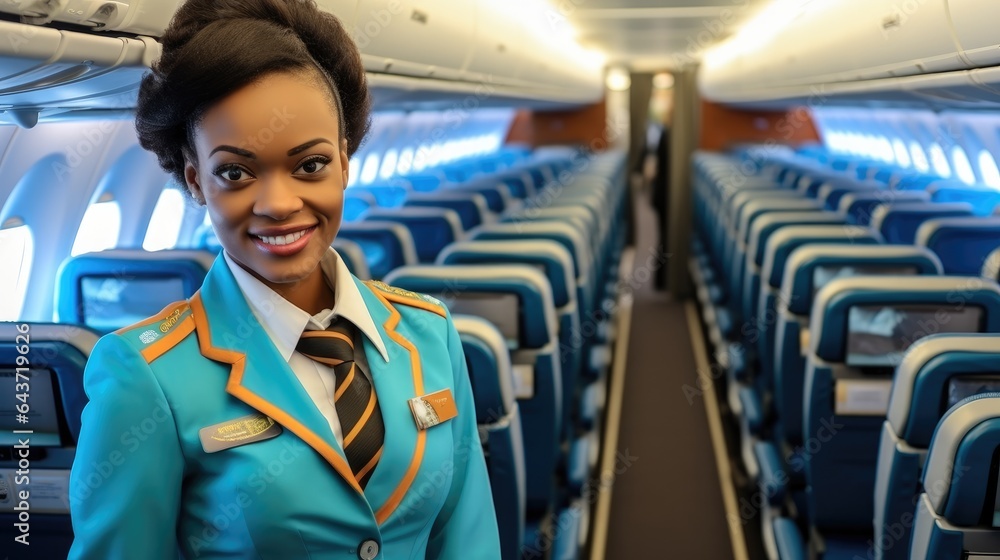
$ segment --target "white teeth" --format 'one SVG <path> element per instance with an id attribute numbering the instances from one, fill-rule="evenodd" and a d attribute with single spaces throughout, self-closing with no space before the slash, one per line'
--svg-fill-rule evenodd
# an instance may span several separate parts
<path id="1" fill-rule="evenodd" d="M 292 243 L 296 241 L 306 234 L 305 230 L 282 236 L 258 236 L 265 244 L 280 246 Z"/>

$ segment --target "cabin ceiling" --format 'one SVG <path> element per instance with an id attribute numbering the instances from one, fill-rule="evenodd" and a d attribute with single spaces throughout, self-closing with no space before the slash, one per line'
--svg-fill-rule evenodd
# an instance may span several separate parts
<path id="1" fill-rule="evenodd" d="M 696 61 L 704 50 L 723 40 L 765 4 L 769 0 L 554 0 L 560 14 L 568 20 L 576 32 L 576 39 L 585 47 L 605 53 L 609 64 L 621 64 L 640 72 L 672 69 Z"/>

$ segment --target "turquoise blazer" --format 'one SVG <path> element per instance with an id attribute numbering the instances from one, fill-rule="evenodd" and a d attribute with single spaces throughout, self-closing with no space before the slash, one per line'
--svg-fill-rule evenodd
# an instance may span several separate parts
<path id="1" fill-rule="evenodd" d="M 89 401 L 83 413 L 82 430 L 70 479 L 70 503 L 75 539 L 69 557 L 73 559 L 174 560 L 178 558 L 329 559 L 500 559 L 498 530 L 462 345 L 446 308 L 434 299 L 371 282 L 355 280 L 388 350 L 388 364 L 365 336 L 364 345 L 385 425 L 384 453 L 362 493 L 330 428 L 255 318 L 221 255 L 191 300 L 172 304 L 157 316 L 101 338 L 88 361 L 84 382 Z M 445 389 L 452 391 L 458 417 L 421 431 L 416 426 L 408 400 Z M 203 427 L 209 435 L 231 434 L 223 450 L 205 452 Z"/>

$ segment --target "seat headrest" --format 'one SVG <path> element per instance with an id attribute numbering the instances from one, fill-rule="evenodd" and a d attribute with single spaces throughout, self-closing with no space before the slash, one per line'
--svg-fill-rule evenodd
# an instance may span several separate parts
<path id="1" fill-rule="evenodd" d="M 87 398 L 83 386 L 83 375 L 86 363 L 98 339 L 99 333 L 81 326 L 66 324 L 11 322 L 1 322 L 0 327 L 0 366 L 12 370 L 16 367 L 27 367 L 31 376 L 31 394 L 32 410 L 39 415 L 32 420 L 32 444 L 39 447 L 54 446 L 74 446 L 79 436 L 82 414 Z M 46 455 L 39 455 L 50 468 L 69 468 L 72 456 L 50 455 L 46 461 Z M 30 340 L 30 365 L 23 364 L 22 343 L 26 335 Z M 59 415 L 68 429 L 69 441 L 61 435 Z"/>
<path id="2" fill-rule="evenodd" d="M 590 270 L 590 254 L 588 245 L 574 226 L 553 221 L 541 221 L 537 222 L 499 223 L 483 225 L 467 233 L 467 240 L 512 240 L 549 239 L 557 241 L 565 247 L 573 257 L 575 273 L 578 278 L 586 278 Z"/>
<path id="3" fill-rule="evenodd" d="M 895 433 L 913 447 L 925 448 L 929 445 L 934 430 L 949 404 L 966 396 L 959 387 L 951 386 L 952 378 L 983 374 L 1000 375 L 1000 334 L 948 334 L 931 335 L 917 341 L 910 347 L 897 368 L 890 397 L 887 420 Z"/>
<path id="4" fill-rule="evenodd" d="M 965 216 L 972 216 L 972 206 L 966 203 L 957 203 L 947 204 L 931 202 L 894 202 L 880 205 L 874 209 L 870 225 L 884 236 L 888 242 L 893 242 L 901 237 L 893 233 L 892 228 L 899 228 L 911 222 L 919 222 L 934 217 Z M 903 235 L 907 239 L 910 235 Z M 905 239 L 908 243 L 912 240 Z"/>
<path id="5" fill-rule="evenodd" d="M 780 228 L 793 225 L 845 224 L 844 218 L 833 212 L 821 211 L 823 212 L 814 211 L 810 212 L 779 212 L 769 213 L 760 217 L 752 223 L 746 255 L 753 258 L 753 262 L 758 266 L 762 266 L 767 242 L 771 235 Z"/>
<path id="6" fill-rule="evenodd" d="M 806 315 L 810 313 L 817 288 L 840 276 L 846 271 L 853 275 L 892 274 L 941 275 L 943 271 L 938 257 L 928 249 L 921 247 L 894 245 L 876 245 L 858 246 L 846 244 L 811 244 L 797 248 L 788 256 L 781 285 L 782 289 L 780 300 L 785 303 L 789 312 L 798 315 Z"/>
<path id="7" fill-rule="evenodd" d="M 477 240 L 454 243 L 445 248 L 437 259 L 437 263 L 443 265 L 466 264 L 528 264 L 538 267 L 547 277 L 552 288 L 554 304 L 560 308 L 575 302 L 575 282 L 572 257 L 566 249 L 557 242 L 549 240 L 501 241 L 490 241 Z"/>
<path id="8" fill-rule="evenodd" d="M 953 525 L 967 527 L 978 526 L 984 509 L 994 510 L 995 493 L 988 491 L 995 476 L 994 465 L 997 450 L 1000 446 L 1000 393 L 985 393 L 970 397 L 960 402 L 943 417 L 934 433 L 926 461 L 922 479 L 922 484 L 934 511 Z"/>
<path id="9" fill-rule="evenodd" d="M 465 308 L 477 308 L 476 314 L 494 323 L 505 336 L 517 338 L 516 342 L 521 349 L 541 349 L 558 339 L 558 328 L 552 291 L 547 276 L 529 265 L 433 265 L 401 267 L 391 272 L 384 280 L 387 284 L 436 297 L 458 313 L 466 313 Z M 517 297 L 517 309 L 512 309 L 509 303 L 500 298 L 504 295 L 512 295 Z M 475 301 L 483 296 L 497 300 L 480 305 Z"/>
<path id="10" fill-rule="evenodd" d="M 997 248 L 990 253 L 985 260 L 981 272 L 982 277 L 996 281 L 1000 281 L 1000 248 Z"/>
<path id="11" fill-rule="evenodd" d="M 336 238 L 331 245 L 353 275 L 362 280 L 371 280 L 370 272 L 363 249 L 356 243 L 347 239 Z"/>
<path id="12" fill-rule="evenodd" d="M 738 231 L 744 243 L 750 242 L 752 227 L 760 215 L 767 212 L 776 213 L 786 213 L 801 212 L 807 210 L 818 210 L 822 207 L 817 201 L 809 199 L 780 197 L 773 199 L 756 199 L 746 202 L 740 210 Z"/>
<path id="13" fill-rule="evenodd" d="M 58 320 L 65 323 L 85 324 L 101 332 L 109 332 L 149 317 L 173 302 L 188 298 L 199 288 L 217 256 L 208 251 L 192 250 L 168 250 L 152 252 L 134 249 L 113 249 L 69 258 L 59 267 L 55 303 Z"/>
<path id="14" fill-rule="evenodd" d="M 946 273 L 976 275 L 980 274 L 987 256 L 1000 245 L 1000 217 L 953 217 L 932 219 L 924 222 L 916 232 L 916 244 L 928 247 L 940 256 Z"/>
<path id="15" fill-rule="evenodd" d="M 853 243 L 859 245 L 875 245 L 881 243 L 882 239 L 878 233 L 868 227 L 848 225 L 790 225 L 777 230 L 767 239 L 762 269 L 762 277 L 772 288 L 780 288 L 782 279 L 788 258 L 793 251 L 801 246 L 819 243 Z"/>
<path id="16" fill-rule="evenodd" d="M 927 187 L 933 201 L 938 202 L 965 202 L 971 205 L 975 214 L 982 216 L 990 215 L 1000 202 L 1000 191 L 991 187 L 980 185 L 970 185 L 957 181 L 939 181 Z"/>
<path id="17" fill-rule="evenodd" d="M 415 244 L 410 230 L 400 223 L 388 221 L 366 220 L 357 222 L 343 223 L 338 232 L 338 237 L 354 241 L 360 245 L 365 253 L 367 261 L 371 268 L 371 274 L 377 278 L 383 276 L 392 268 L 399 266 L 418 263 L 418 259 Z M 393 254 L 393 258 L 387 259 L 385 254 L 387 250 Z M 387 268 L 379 265 L 384 263 Z"/>
<path id="18" fill-rule="evenodd" d="M 903 191 L 884 189 L 873 192 L 854 192 L 845 194 L 840 201 L 838 211 L 846 215 L 852 223 L 869 224 L 873 217 L 875 209 L 882 204 L 888 204 L 908 202 L 928 202 L 930 199 L 928 193 L 921 191 Z"/>
<path id="19" fill-rule="evenodd" d="M 850 310 L 856 307 L 888 308 L 911 306 L 932 306 L 929 310 L 923 311 L 916 324 L 899 325 L 899 318 L 888 317 L 896 322 L 890 326 L 894 330 L 896 326 L 913 331 L 899 334 L 902 341 L 911 343 L 924 336 L 941 332 L 954 332 L 979 315 L 978 329 L 964 332 L 1000 332 L 1000 285 L 974 277 L 934 276 L 886 276 L 882 277 L 860 277 L 836 279 L 825 286 L 816 294 L 810 321 L 811 354 L 825 362 L 846 363 Z"/>
<path id="20" fill-rule="evenodd" d="M 472 383 L 477 415 L 477 422 L 481 424 L 493 423 L 514 410 L 517 405 L 509 350 L 503 335 L 493 324 L 483 318 L 461 314 L 452 316 L 456 328 L 462 341 Z"/>

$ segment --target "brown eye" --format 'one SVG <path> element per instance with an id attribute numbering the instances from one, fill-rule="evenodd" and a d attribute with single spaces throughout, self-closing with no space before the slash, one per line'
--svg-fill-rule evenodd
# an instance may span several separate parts
<path id="1" fill-rule="evenodd" d="M 224 165 L 216 169 L 213 174 L 228 182 L 243 182 L 254 177 L 250 172 L 241 166 L 235 165 Z"/>
<path id="2" fill-rule="evenodd" d="M 323 171 L 331 161 L 331 159 L 321 156 L 308 159 L 299 165 L 295 172 L 306 175 L 316 175 Z"/>

